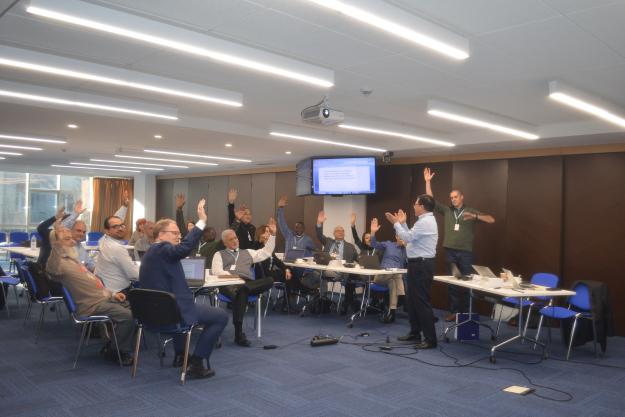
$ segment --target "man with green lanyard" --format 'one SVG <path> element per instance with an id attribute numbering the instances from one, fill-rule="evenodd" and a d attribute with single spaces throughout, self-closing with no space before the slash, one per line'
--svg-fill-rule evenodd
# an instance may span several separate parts
<path id="1" fill-rule="evenodd" d="M 472 264 L 474 263 L 473 252 L 474 229 L 477 222 L 495 223 L 494 217 L 464 205 L 464 195 L 459 189 L 453 189 L 450 193 L 451 206 L 446 206 L 436 201 L 434 212 L 444 215 L 444 238 L 443 245 L 446 255 L 446 260 L 450 268 L 452 263 L 456 264 L 460 272 L 464 275 L 469 275 L 473 273 Z M 449 321 L 455 321 L 455 314 L 466 311 L 467 293 L 461 287 L 450 285 L 448 291 L 450 314 L 444 320 Z M 431 181 L 435 174 L 428 168 L 424 168 L 424 177 L 426 188 L 426 193 L 434 198 L 431 186 Z"/>

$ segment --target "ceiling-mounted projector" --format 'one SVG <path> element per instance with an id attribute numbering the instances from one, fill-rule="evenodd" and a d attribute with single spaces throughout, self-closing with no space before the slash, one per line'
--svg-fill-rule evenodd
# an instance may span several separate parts
<path id="1" fill-rule="evenodd" d="M 344 120 L 344 113 L 329 107 L 327 95 L 323 100 L 315 105 L 308 107 L 301 111 L 301 115 L 302 121 L 309 123 L 313 123 L 325 125 L 331 125 L 339 123 Z"/>

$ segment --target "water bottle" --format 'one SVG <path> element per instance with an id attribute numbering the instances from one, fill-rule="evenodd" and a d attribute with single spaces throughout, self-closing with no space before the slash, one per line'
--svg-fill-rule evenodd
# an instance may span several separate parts
<path id="1" fill-rule="evenodd" d="M 31 250 L 35 250 L 37 247 L 37 240 L 35 235 L 34 235 L 32 236 L 31 237 L 30 244 L 30 248 Z"/>

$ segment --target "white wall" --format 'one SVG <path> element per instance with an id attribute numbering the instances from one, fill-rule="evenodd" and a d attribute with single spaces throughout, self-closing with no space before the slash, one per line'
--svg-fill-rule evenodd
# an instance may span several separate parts
<path id="1" fill-rule="evenodd" d="M 366 214 L 366 196 L 362 195 L 356 196 L 344 196 L 340 197 L 324 196 L 324 209 L 327 219 L 324 225 L 324 235 L 332 237 L 334 227 L 340 225 L 344 227 L 345 231 L 345 240 L 353 243 L 350 221 L 352 212 L 356 213 L 356 228 L 360 237 L 365 230 Z"/>
<path id="2" fill-rule="evenodd" d="M 156 206 L 156 175 L 151 175 L 142 174 L 134 176 L 134 186 L 133 217 L 134 221 L 141 218 L 145 218 L 154 221 L 156 214 L 155 210 Z"/>

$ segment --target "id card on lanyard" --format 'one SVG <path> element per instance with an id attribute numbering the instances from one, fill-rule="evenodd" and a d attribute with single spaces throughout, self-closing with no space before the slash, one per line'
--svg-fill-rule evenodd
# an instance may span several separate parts
<path id="1" fill-rule="evenodd" d="M 236 255 L 235 255 L 230 252 L 228 252 L 234 259 L 234 264 L 230 266 L 230 271 L 235 271 L 236 269 L 236 264 L 238 260 L 239 254 L 240 254 L 239 251 L 236 251 Z"/>
<path id="2" fill-rule="evenodd" d="M 454 231 L 459 231 L 460 229 L 459 219 L 461 218 L 465 210 L 464 208 L 458 213 L 456 213 L 455 209 L 453 214 L 455 218 Z"/>

